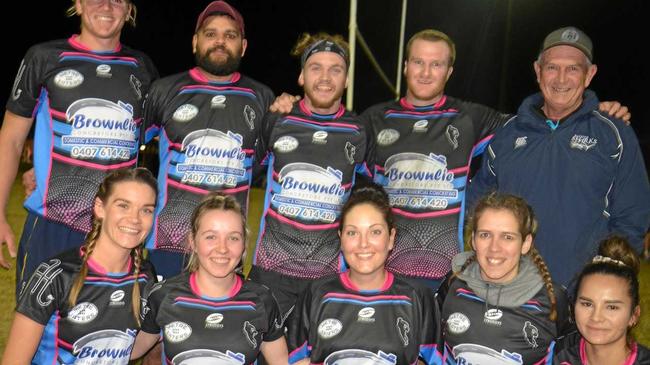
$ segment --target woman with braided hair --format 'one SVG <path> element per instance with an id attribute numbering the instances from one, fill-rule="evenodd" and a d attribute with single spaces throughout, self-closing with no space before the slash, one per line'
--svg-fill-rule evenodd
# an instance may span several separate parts
<path id="1" fill-rule="evenodd" d="M 154 268 L 142 258 L 142 243 L 152 227 L 157 190 L 156 180 L 148 170 L 141 168 L 117 170 L 105 176 L 95 196 L 93 208 L 93 226 L 81 248 L 72 249 L 40 264 L 20 293 L 14 321 L 10 333 L 2 364 L 68 364 L 81 362 L 85 364 L 127 364 L 140 321 L 141 291 L 147 283 L 155 280 Z"/>
<path id="2" fill-rule="evenodd" d="M 544 358 L 553 339 L 566 331 L 562 327 L 567 323 L 568 309 L 565 292 L 552 281 L 546 265 L 533 244 L 537 223 L 531 208 L 523 199 L 512 195 L 493 193 L 479 200 L 469 219 L 465 231 L 472 250 L 458 254 L 452 261 L 453 274 L 439 293 L 438 299 L 442 306 L 444 354 L 450 363 L 495 364 L 533 364 Z"/>
<path id="3" fill-rule="evenodd" d="M 598 253 L 591 262 L 584 267 L 577 280 L 574 298 L 574 313 L 577 330 L 558 340 L 554 349 L 553 364 L 574 365 L 598 364 L 617 365 L 635 365 L 650 364 L 650 350 L 636 343 L 631 334 L 631 329 L 638 323 L 640 315 L 638 274 L 640 270 L 640 261 L 635 251 L 624 238 L 613 236 L 601 242 Z"/>

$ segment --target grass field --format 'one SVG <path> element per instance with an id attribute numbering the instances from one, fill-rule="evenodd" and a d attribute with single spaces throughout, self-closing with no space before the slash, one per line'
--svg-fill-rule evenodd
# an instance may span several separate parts
<path id="1" fill-rule="evenodd" d="M 15 298 L 14 297 L 14 287 L 15 273 L 13 267 L 9 270 L 0 269 L 0 292 L 6 293 L 0 301 L 0 354 L 4 352 L 5 343 L 13 315 Z M 646 346 L 650 347 L 650 263 L 644 262 L 640 277 L 641 291 L 641 303 L 643 316 L 634 332 L 638 341 Z M 24 196 L 17 180 L 13 187 L 8 210 L 8 219 L 14 230 L 17 240 L 19 239 L 22 229 L 26 213 L 22 206 Z M 259 189 L 253 189 L 250 199 L 251 204 L 248 221 L 251 231 L 248 248 L 247 269 L 250 264 L 254 249 L 254 242 L 257 236 L 257 230 L 263 202 L 263 191 Z M 7 254 L 5 249 L 5 258 Z"/>

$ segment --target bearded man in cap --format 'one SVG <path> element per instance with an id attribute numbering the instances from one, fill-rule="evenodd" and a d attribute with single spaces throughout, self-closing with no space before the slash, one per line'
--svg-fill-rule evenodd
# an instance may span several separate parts
<path id="1" fill-rule="evenodd" d="M 533 208 L 539 221 L 536 245 L 548 265 L 554 281 L 567 285 L 586 261 L 595 254 L 597 243 L 606 236 L 615 233 L 624 235 L 641 251 L 643 238 L 650 219 L 650 190 L 647 173 L 637 139 L 632 128 L 617 118 L 599 113 L 597 95 L 587 88 L 598 70 L 593 61 L 593 44 L 584 32 L 574 27 L 565 27 L 552 32 L 545 38 L 538 58 L 533 64 L 541 92 L 524 99 L 516 117 L 497 132 L 488 149 L 481 168 L 469 187 L 469 205 L 491 189 L 523 196 Z M 499 265 L 498 253 L 495 253 L 494 264 Z"/>

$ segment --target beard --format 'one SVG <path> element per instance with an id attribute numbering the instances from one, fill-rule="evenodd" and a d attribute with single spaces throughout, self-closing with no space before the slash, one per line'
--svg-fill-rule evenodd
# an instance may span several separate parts
<path id="1" fill-rule="evenodd" d="M 240 65 L 241 57 L 239 54 L 235 54 L 225 47 L 223 46 L 216 46 L 206 50 L 204 53 L 199 48 L 195 54 L 195 59 L 197 66 L 198 66 L 209 73 L 216 76 L 226 76 L 230 75 L 238 70 Z M 227 56 L 225 60 L 220 62 L 213 61 L 210 56 L 212 52 L 216 51 L 218 49 L 226 52 Z"/>
<path id="2" fill-rule="evenodd" d="M 305 97 L 309 99 L 312 106 L 316 108 L 324 109 L 328 109 L 334 106 L 337 101 L 340 101 L 345 90 L 344 86 L 343 88 L 337 88 L 333 94 L 327 99 L 322 99 L 318 97 L 316 91 L 309 88 L 304 88 Z M 314 88 L 318 86 L 315 84 Z"/>

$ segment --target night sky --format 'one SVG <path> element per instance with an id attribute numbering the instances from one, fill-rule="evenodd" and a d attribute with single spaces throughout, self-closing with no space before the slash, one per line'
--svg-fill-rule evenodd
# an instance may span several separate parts
<path id="1" fill-rule="evenodd" d="M 650 112 L 647 101 L 650 95 L 646 88 L 650 80 L 650 69 L 646 65 L 648 57 L 642 56 L 649 44 L 647 24 L 650 20 L 649 4 L 640 0 L 408 0 L 406 38 L 423 28 L 436 28 L 450 35 L 457 45 L 457 62 L 446 91 L 449 95 L 485 104 L 507 112 L 514 112 L 523 98 L 537 90 L 532 64 L 545 35 L 556 28 L 571 24 L 583 29 L 594 41 L 594 61 L 599 68 L 591 87 L 602 100 L 619 100 L 632 109 L 634 127 L 644 150 L 647 162 L 650 158 Z M 318 1 L 272 1 L 232 0 L 231 4 L 240 10 L 245 19 L 248 50 L 242 62 L 242 72 L 268 85 L 277 93 L 284 91 L 295 93 L 300 91 L 296 83 L 300 63 L 288 53 L 301 32 L 324 31 L 343 34 L 346 38 L 349 18 L 349 2 L 342 0 Z M 136 29 L 125 27 L 122 40 L 127 45 L 144 51 L 151 57 L 163 76 L 186 70 L 194 65 L 191 42 L 197 15 L 208 4 L 209 0 L 136 0 L 139 9 Z M 70 2 L 66 0 L 17 2 L 3 12 L 5 17 L 19 17 L 22 25 L 11 27 L 6 19 L 1 26 L 5 35 L 4 70 L 0 84 L 0 103 L 5 104 L 22 56 L 32 44 L 58 38 L 65 38 L 79 30 L 78 18 L 65 18 L 65 11 Z M 401 0 L 359 0 L 358 19 L 360 30 L 389 78 L 395 82 Z M 371 105 L 392 98 L 391 93 L 374 72 L 361 50 L 357 48 L 355 108 L 359 112 Z"/>

